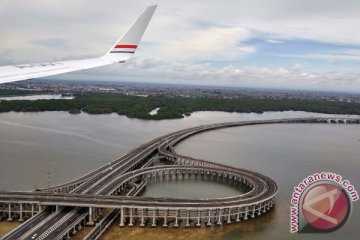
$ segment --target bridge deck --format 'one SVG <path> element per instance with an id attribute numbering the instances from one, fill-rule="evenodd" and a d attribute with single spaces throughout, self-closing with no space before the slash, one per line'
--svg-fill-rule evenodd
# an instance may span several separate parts
<path id="1" fill-rule="evenodd" d="M 65 184 L 35 192 L 0 192 L 0 203 L 4 207 L 3 212 L 12 217 L 12 213 L 19 213 L 22 217 L 22 211 L 26 211 L 25 207 L 44 206 L 66 206 L 63 210 L 54 213 L 49 220 L 45 227 L 41 225 L 41 220 L 28 220 L 22 226 L 2 239 L 16 239 L 36 233 L 43 239 L 58 239 L 67 234 L 87 216 L 91 222 L 93 211 L 99 208 L 109 208 L 120 209 L 120 225 L 127 221 L 132 225 L 135 218 L 140 222 L 140 226 L 144 226 L 146 221 L 151 222 L 152 226 L 156 225 L 157 219 L 162 219 L 166 227 L 170 218 L 174 221 L 174 227 L 179 225 L 179 219 L 185 221 L 185 226 L 190 226 L 190 218 L 197 222 L 196 227 L 205 219 L 207 224 L 220 223 L 224 220 L 230 222 L 235 219 L 239 222 L 242 217 L 245 221 L 248 216 L 254 216 L 255 212 L 260 215 L 274 205 L 274 198 L 278 191 L 276 183 L 271 179 L 257 172 L 237 168 L 208 161 L 180 155 L 175 153 L 174 146 L 181 141 L 195 134 L 221 128 L 263 124 L 294 123 L 319 123 L 360 124 L 360 119 L 354 118 L 295 118 L 291 119 L 282 119 L 234 122 L 213 124 L 190 128 L 174 132 L 157 138 L 132 150 L 127 154 L 120 158 L 80 178 Z M 193 175 L 196 174 L 227 178 L 227 181 L 245 184 L 250 188 L 249 192 L 232 197 L 208 199 L 145 198 L 137 197 L 110 196 L 124 190 L 124 186 L 134 186 L 134 182 L 138 179 L 145 180 L 150 177 L 157 177 L 164 178 L 175 175 Z M 150 167 L 149 162 L 152 156 L 159 154 L 176 165 Z M 32 231 L 28 231 L 31 226 Z"/>

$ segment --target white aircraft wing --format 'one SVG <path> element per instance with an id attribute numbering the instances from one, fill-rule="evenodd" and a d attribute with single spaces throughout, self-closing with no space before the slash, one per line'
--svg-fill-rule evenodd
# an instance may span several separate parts
<path id="1" fill-rule="evenodd" d="M 87 69 L 103 66 L 115 63 L 123 63 L 130 59 L 134 53 L 156 8 L 156 4 L 148 7 L 140 16 L 125 34 L 123 34 L 110 50 L 100 57 L 87 59 L 78 60 L 62 61 L 45 63 L 29 64 L 22 64 L 10 66 L 0 66 L 0 84 L 10 82 L 42 77 L 60 74 L 70 72 Z"/>

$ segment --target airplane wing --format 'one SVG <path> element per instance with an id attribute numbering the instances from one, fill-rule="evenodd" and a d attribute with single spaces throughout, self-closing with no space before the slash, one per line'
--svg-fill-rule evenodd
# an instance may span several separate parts
<path id="1" fill-rule="evenodd" d="M 156 8 L 156 4 L 148 7 L 140 16 L 124 35 L 123 34 L 110 50 L 109 50 L 103 55 L 97 58 L 84 59 L 80 60 L 61 61 L 45 63 L 29 64 L 22 64 L 10 66 L 0 66 L 0 84 L 10 82 L 42 77 L 60 74 L 70 72 L 87 69 L 108 65 L 115 63 L 123 63 L 130 59 L 135 52 L 141 39 Z"/>

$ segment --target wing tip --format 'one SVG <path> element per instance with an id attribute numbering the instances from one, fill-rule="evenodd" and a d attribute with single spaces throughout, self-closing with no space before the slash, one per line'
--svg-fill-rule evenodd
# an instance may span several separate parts
<path id="1" fill-rule="evenodd" d="M 134 54 L 149 23 L 158 5 L 154 4 L 147 7 L 137 19 L 131 26 L 128 31 L 124 33 L 111 49 L 107 51 L 107 53 L 101 57 L 110 60 L 114 62 L 122 62 L 128 60 Z"/>

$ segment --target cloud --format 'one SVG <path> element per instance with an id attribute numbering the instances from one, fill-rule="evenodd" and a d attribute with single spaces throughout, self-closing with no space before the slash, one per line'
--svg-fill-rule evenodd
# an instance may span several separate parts
<path id="1" fill-rule="evenodd" d="M 318 59 L 325 60 L 329 62 L 351 61 L 360 61 L 360 49 L 343 49 L 341 50 L 329 50 L 325 52 L 323 51 L 308 53 L 300 54 L 302 53 L 294 54 L 278 54 L 276 55 L 289 58 L 293 58 L 302 59 L 300 58 L 309 59 Z"/>
<path id="2" fill-rule="evenodd" d="M 282 40 L 274 39 L 266 39 L 266 42 L 274 44 L 279 44 L 284 42 Z"/>
<path id="3" fill-rule="evenodd" d="M 346 54 L 328 53 L 330 54 L 322 53 L 313 53 L 315 54 L 310 54 L 304 55 L 301 57 L 308 58 L 323 59 L 331 62 L 338 61 L 338 60 L 343 61 L 360 61 L 360 55 L 352 55 Z"/>
<path id="4" fill-rule="evenodd" d="M 50 38 L 46 39 L 41 39 L 33 40 L 32 42 L 35 44 L 37 44 L 47 48 L 49 48 L 49 50 L 58 48 L 63 49 L 68 49 L 70 48 L 68 44 L 66 39 L 60 38 Z"/>
<path id="5" fill-rule="evenodd" d="M 165 43 L 161 46 L 162 50 L 160 52 L 165 55 L 169 55 L 176 59 L 206 60 L 216 60 L 223 59 L 221 60 L 240 59 L 249 54 L 256 52 L 256 48 L 253 46 L 242 44 L 242 41 L 245 41 L 249 39 L 251 35 L 250 31 L 244 28 L 213 27 L 211 28 L 192 30 L 179 39 L 175 39 L 169 42 Z"/>
<path id="6" fill-rule="evenodd" d="M 92 72 L 91 76 L 96 78 L 97 74 L 105 80 L 137 80 L 143 82 L 156 80 L 157 82 L 170 83 L 177 83 L 203 85 L 234 86 L 243 87 L 281 88 L 286 89 L 305 89 L 328 90 L 359 92 L 360 78 L 360 74 L 343 73 L 335 71 L 307 71 L 299 64 L 295 64 L 289 68 L 277 67 L 267 67 L 249 66 L 239 67 L 231 65 L 216 69 L 209 64 L 191 64 L 180 61 L 167 61 L 165 62 L 158 60 L 138 58 L 134 58 L 127 64 L 120 66 L 114 65 L 103 71 Z"/>
<path id="7" fill-rule="evenodd" d="M 351 66 L 355 73 L 344 71 L 333 63 L 339 61 L 360 61 L 360 29 L 354 26 L 360 26 L 360 1 L 354 0 L 343 1 L 327 0 L 266 0 L 227 0 L 226 3 L 215 0 L 200 1 L 180 0 L 157 0 L 158 8 L 145 34 L 134 60 L 122 67 L 117 66 L 71 75 L 64 77 L 104 74 L 115 77 L 121 75 L 128 79 L 141 80 L 148 77 L 155 81 L 192 81 L 211 84 L 222 84 L 290 87 L 343 88 L 360 89 L 357 67 Z M 152 0 L 125 1 L 119 0 L 95 1 L 81 0 L 68 1 L 54 0 L 0 1 L 0 53 L 11 52 L 0 56 L 0 64 L 50 61 L 69 58 L 73 59 L 88 56 L 98 56 L 104 53 L 128 27 L 147 5 L 153 4 Z M 305 40 L 319 43 L 314 51 L 301 53 Z M 261 45 L 250 41 L 257 38 L 268 44 L 266 50 L 285 50 L 282 52 L 265 52 Z M 293 40 L 300 45 L 286 49 L 286 42 Z M 330 49 L 336 45 L 343 45 L 344 50 Z M 319 60 L 325 67 L 326 71 L 320 71 Z M 329 49 L 323 49 L 325 43 L 330 43 Z M 290 66 L 300 62 L 304 67 Z M 284 52 L 296 47 L 296 52 Z M 270 58 L 276 54 L 276 59 Z"/>
<path id="8" fill-rule="evenodd" d="M 181 58 L 194 57 L 198 60 L 201 56 L 210 58 L 216 56 L 233 58 L 237 53 L 240 57 L 257 51 L 255 46 L 239 46 L 235 44 L 250 37 L 257 32 L 278 38 L 267 40 L 272 43 L 279 42 L 281 37 L 307 39 L 324 42 L 354 44 L 358 44 L 360 40 L 360 28 L 351 27 L 360 25 L 360 16 L 356 10 L 360 8 L 360 2 L 353 0 L 349 1 L 345 4 L 338 1 L 283 0 L 271 1 L 254 0 L 250 2 L 242 0 L 228 0 L 226 5 L 220 1 L 172 1 L 158 0 L 159 7 L 150 26 L 150 30 L 146 32 L 144 41 L 162 45 L 157 48 L 157 54 L 164 58 L 169 58 L 176 54 Z M 95 1 L 77 0 L 69 2 L 57 0 L 48 1 L 44 0 L 31 0 L 27 1 L 14 0 L 0 2 L 0 25 L 1 33 L 0 46 L 22 49 L 15 57 L 24 58 L 29 54 L 26 49 L 34 45 L 30 44 L 36 40 L 57 39 L 66 38 L 68 45 L 73 51 L 72 55 L 98 54 L 107 49 L 143 9 L 153 1 L 145 0 L 127 3 L 125 8 L 122 1 L 112 0 L 104 1 Z M 50 59 L 54 53 L 49 53 L 31 54 L 33 59 L 37 60 Z M 219 46 L 228 52 L 219 55 L 220 51 L 213 53 Z M 54 54 L 66 55 L 70 52 L 59 51 Z"/>

